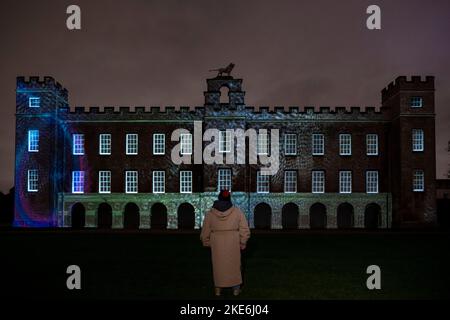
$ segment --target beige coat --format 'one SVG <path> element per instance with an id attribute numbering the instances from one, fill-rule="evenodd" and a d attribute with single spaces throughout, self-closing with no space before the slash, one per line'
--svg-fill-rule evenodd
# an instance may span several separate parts
<path id="1" fill-rule="evenodd" d="M 245 244 L 250 236 L 250 230 L 245 216 L 239 208 L 235 207 L 231 207 L 227 211 L 221 212 L 213 208 L 205 216 L 201 233 L 200 238 L 205 246 L 211 247 L 214 282 L 215 287 L 230 287 L 242 284 L 241 267 L 241 259 L 240 244 Z"/>

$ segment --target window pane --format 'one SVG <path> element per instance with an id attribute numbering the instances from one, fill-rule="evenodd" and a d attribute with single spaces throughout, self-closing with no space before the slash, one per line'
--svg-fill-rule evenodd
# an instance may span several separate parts
<path id="1" fill-rule="evenodd" d="M 419 192 L 424 191 L 424 174 L 423 170 L 415 170 L 413 176 L 413 191 L 415 192 Z"/>
<path id="2" fill-rule="evenodd" d="M 111 191 L 111 171 L 99 171 L 99 193 L 110 193 Z"/>
<path id="3" fill-rule="evenodd" d="M 73 134 L 73 155 L 84 155 L 84 134 Z"/>
<path id="4" fill-rule="evenodd" d="M 339 175 L 340 183 L 340 193 L 351 193 L 352 191 L 352 172 L 350 171 L 340 171 Z"/>
<path id="5" fill-rule="evenodd" d="M 181 154 L 184 155 L 191 155 L 192 153 L 192 135 L 189 133 L 185 134 L 181 134 L 180 136 L 181 144 Z"/>
<path id="6" fill-rule="evenodd" d="M 231 180 L 231 169 L 219 169 L 218 172 L 218 191 L 225 190 L 231 191 L 232 181 Z"/>
<path id="7" fill-rule="evenodd" d="M 29 100 L 29 107 L 40 107 L 40 97 L 30 97 Z"/>
<path id="8" fill-rule="evenodd" d="M 181 171 L 180 174 L 180 192 L 183 193 L 192 193 L 192 171 Z"/>
<path id="9" fill-rule="evenodd" d="M 415 151 L 423 151 L 424 149 L 424 133 L 422 129 L 413 129 L 412 132 L 412 150 Z"/>
<path id="10" fill-rule="evenodd" d="M 99 139 L 99 154 L 102 155 L 110 155 L 111 153 L 111 134 L 100 134 Z"/>
<path id="11" fill-rule="evenodd" d="M 84 193 L 84 171 L 73 171 L 72 174 L 72 193 Z"/>
<path id="12" fill-rule="evenodd" d="M 312 171 L 312 192 L 315 193 L 324 193 L 325 187 L 325 178 L 324 171 Z"/>
<path id="13" fill-rule="evenodd" d="M 157 155 L 161 155 L 165 154 L 165 134 L 159 133 L 153 135 L 153 154 Z"/>
<path id="14" fill-rule="evenodd" d="M 312 154 L 315 155 L 323 155 L 324 153 L 324 135 L 322 134 L 313 134 L 312 137 Z"/>
<path id="15" fill-rule="evenodd" d="M 351 135 L 349 134 L 340 134 L 339 137 L 340 155 L 351 155 Z"/>
<path id="16" fill-rule="evenodd" d="M 378 193 L 378 171 L 367 171 L 366 174 L 366 192 L 369 193 Z"/>
<path id="17" fill-rule="evenodd" d="M 126 154 L 129 155 L 137 155 L 138 153 L 138 134 L 127 134 L 126 137 Z"/>
<path id="18" fill-rule="evenodd" d="M 257 193 L 269 193 L 270 183 L 270 176 L 268 175 L 263 175 L 260 170 L 257 173 Z"/>
<path id="19" fill-rule="evenodd" d="M 165 172 L 163 171 L 153 171 L 153 193 L 164 193 L 165 191 Z"/>
<path id="20" fill-rule="evenodd" d="M 285 155 L 296 155 L 297 153 L 297 138 L 296 134 L 285 134 L 284 147 L 285 151 Z"/>
<path id="21" fill-rule="evenodd" d="M 37 192 L 38 190 L 38 170 L 32 169 L 34 170 L 28 170 L 28 174 L 27 187 L 28 192 Z"/>
<path id="22" fill-rule="evenodd" d="M 128 193 L 137 193 L 138 191 L 138 176 L 137 171 L 126 171 L 125 184 L 125 192 Z"/>
<path id="23" fill-rule="evenodd" d="M 39 148 L 39 131 L 37 130 L 29 130 L 28 133 L 28 151 L 31 152 L 38 152 Z"/>
<path id="24" fill-rule="evenodd" d="M 366 141 L 367 155 L 378 155 L 378 135 L 376 134 L 367 134 L 366 137 Z"/>
<path id="25" fill-rule="evenodd" d="M 290 171 L 285 171 L 285 175 L 284 190 L 285 193 L 293 193 L 297 192 L 297 173 L 296 171 L 288 170 Z"/>

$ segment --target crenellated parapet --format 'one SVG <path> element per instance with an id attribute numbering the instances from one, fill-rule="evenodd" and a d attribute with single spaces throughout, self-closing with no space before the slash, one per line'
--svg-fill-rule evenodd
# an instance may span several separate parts
<path id="1" fill-rule="evenodd" d="M 411 76 L 409 79 L 405 76 L 398 76 L 395 80 L 389 83 L 387 87 L 383 88 L 381 92 L 382 94 L 382 101 L 384 102 L 395 95 L 400 91 L 434 91 L 434 76 L 427 76 L 423 78 L 420 76 Z"/>
<path id="2" fill-rule="evenodd" d="M 30 76 L 27 80 L 24 76 L 20 76 L 16 78 L 16 90 L 19 91 L 29 90 L 36 91 L 44 91 L 53 90 L 58 93 L 58 95 L 65 99 L 68 99 L 68 90 L 64 87 L 52 77 L 48 76 L 41 77 L 37 76 Z"/>

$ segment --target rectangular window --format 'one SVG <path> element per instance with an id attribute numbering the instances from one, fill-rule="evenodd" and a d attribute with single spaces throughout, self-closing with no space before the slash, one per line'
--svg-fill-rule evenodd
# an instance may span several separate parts
<path id="1" fill-rule="evenodd" d="M 153 134 L 153 154 L 156 155 L 164 155 L 165 153 L 165 134 L 161 133 L 157 133 Z"/>
<path id="2" fill-rule="evenodd" d="M 366 149 L 367 155 L 378 155 L 378 135 L 376 134 L 367 134 L 366 137 Z"/>
<path id="3" fill-rule="evenodd" d="M 219 169 L 218 172 L 218 191 L 225 190 L 231 191 L 232 181 L 232 174 L 231 169 Z"/>
<path id="4" fill-rule="evenodd" d="M 137 155 L 138 153 L 138 134 L 126 134 L 126 154 L 129 155 Z"/>
<path id="5" fill-rule="evenodd" d="M 352 191 L 352 172 L 350 171 L 340 171 L 339 174 L 339 192 L 342 193 L 351 193 Z"/>
<path id="6" fill-rule="evenodd" d="M 84 171 L 72 171 L 72 193 L 84 193 L 84 181 L 85 175 Z"/>
<path id="7" fill-rule="evenodd" d="M 325 191 L 325 172 L 323 171 L 312 171 L 312 193 L 324 193 Z"/>
<path id="8" fill-rule="evenodd" d="M 35 108 L 40 107 L 40 97 L 29 97 L 29 107 L 31 107 Z"/>
<path id="9" fill-rule="evenodd" d="M 265 175 L 260 172 L 262 171 L 258 171 L 257 174 L 257 193 L 269 193 L 270 189 L 270 175 Z"/>
<path id="10" fill-rule="evenodd" d="M 351 145 L 351 134 L 340 134 L 339 137 L 339 141 L 340 155 L 350 155 L 352 154 Z"/>
<path id="11" fill-rule="evenodd" d="M 73 155 L 84 155 L 84 134 L 73 134 Z"/>
<path id="12" fill-rule="evenodd" d="M 297 153 L 297 135 L 295 134 L 285 134 L 284 137 L 284 145 L 285 155 L 296 155 Z"/>
<path id="13" fill-rule="evenodd" d="M 312 154 L 315 155 L 324 155 L 324 135 L 322 134 L 313 134 L 312 137 Z"/>
<path id="14" fill-rule="evenodd" d="M 137 193 L 138 191 L 138 172 L 136 171 L 126 171 L 125 176 L 125 192 L 128 193 Z"/>
<path id="15" fill-rule="evenodd" d="M 366 192 L 369 193 L 378 193 L 378 171 L 366 171 Z"/>
<path id="16" fill-rule="evenodd" d="M 412 129 L 412 151 L 424 151 L 424 133 L 423 129 Z"/>
<path id="17" fill-rule="evenodd" d="M 413 176 L 413 191 L 416 192 L 423 192 L 424 190 L 424 171 L 422 170 L 415 170 Z"/>
<path id="18" fill-rule="evenodd" d="M 416 97 L 411 97 L 410 102 L 410 106 L 414 108 L 419 108 L 423 107 L 423 99 L 422 97 L 414 96 Z"/>
<path id="19" fill-rule="evenodd" d="M 180 135 L 181 147 L 181 155 L 191 155 L 192 153 L 192 134 L 188 133 L 186 133 Z"/>
<path id="20" fill-rule="evenodd" d="M 99 137 L 99 154 L 102 155 L 110 155 L 111 153 L 111 134 L 100 134 Z"/>
<path id="21" fill-rule="evenodd" d="M 34 169 L 30 170 L 28 170 L 27 183 L 27 188 L 28 192 L 37 192 L 38 190 L 38 170 Z"/>
<path id="22" fill-rule="evenodd" d="M 165 191 L 165 171 L 153 171 L 153 180 L 152 178 L 153 184 L 153 193 L 164 193 Z"/>
<path id="23" fill-rule="evenodd" d="M 39 130 L 29 130 L 28 133 L 28 151 L 31 152 L 38 152 L 39 150 Z"/>
<path id="24" fill-rule="evenodd" d="M 258 133 L 257 138 L 257 154 L 260 155 L 268 155 L 269 153 L 269 137 L 267 132 L 263 132 L 265 133 Z"/>
<path id="25" fill-rule="evenodd" d="M 180 171 L 180 193 L 192 193 L 192 171 Z"/>
<path id="26" fill-rule="evenodd" d="M 224 130 L 226 131 L 220 131 L 219 142 L 219 152 L 224 153 L 232 152 L 231 151 L 231 144 L 232 132 L 228 130 Z"/>
<path id="27" fill-rule="evenodd" d="M 99 171 L 99 193 L 111 193 L 111 171 Z"/>
<path id="28" fill-rule="evenodd" d="M 284 192 L 287 193 L 293 193 L 297 192 L 297 172 L 292 170 L 287 170 L 289 171 L 285 171 L 284 178 Z"/>

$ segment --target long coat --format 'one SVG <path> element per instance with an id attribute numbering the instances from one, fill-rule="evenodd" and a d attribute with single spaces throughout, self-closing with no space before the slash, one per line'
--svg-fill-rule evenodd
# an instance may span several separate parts
<path id="1" fill-rule="evenodd" d="M 241 258 L 240 245 L 246 243 L 250 236 L 250 230 L 245 216 L 239 208 L 232 207 L 227 210 L 222 212 L 213 207 L 205 216 L 200 237 L 204 246 L 211 247 L 214 282 L 215 287 L 230 287 L 242 284 L 241 265 Z"/>

